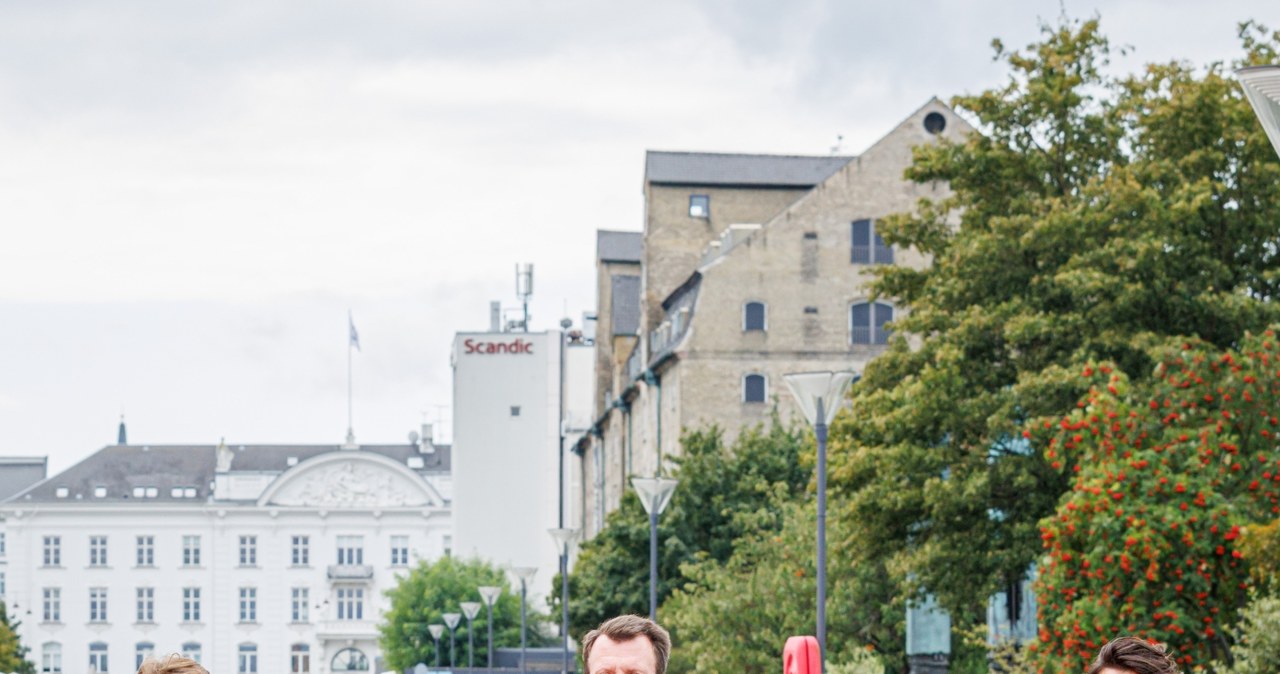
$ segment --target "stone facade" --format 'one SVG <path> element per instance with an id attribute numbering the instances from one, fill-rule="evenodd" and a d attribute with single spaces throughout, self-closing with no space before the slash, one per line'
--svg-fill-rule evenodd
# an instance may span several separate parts
<path id="1" fill-rule="evenodd" d="M 601 460 L 618 478 L 602 482 L 619 497 L 624 477 L 667 470 L 664 458 L 678 453 L 681 431 L 717 425 L 731 443 L 742 429 L 767 422 L 775 409 L 786 419 L 797 413 L 782 378 L 788 372 L 820 370 L 860 370 L 885 347 L 886 333 L 880 324 L 892 310 L 892 300 L 882 299 L 872 307 L 866 287 L 875 264 L 889 263 L 920 268 L 930 262 L 915 250 L 890 250 L 873 236 L 877 219 L 913 208 L 920 198 L 941 199 L 949 194 L 945 184 L 917 184 L 902 179 L 914 146 L 945 138 L 958 139 L 973 129 L 935 98 L 920 108 L 860 156 L 849 158 L 762 157 L 767 170 L 746 171 L 745 179 L 732 176 L 742 165 L 715 166 L 705 161 L 684 174 L 673 170 L 684 185 L 656 179 L 652 156 L 647 169 L 641 337 L 630 363 L 609 375 L 606 386 L 616 403 L 600 412 L 592 433 L 580 437 L 575 447 L 587 462 Z M 689 208 L 694 194 L 709 197 L 705 217 L 692 217 Z M 588 535 L 602 527 L 603 512 L 588 517 Z M 705 173 L 713 184 L 696 184 L 697 170 Z M 608 323 L 608 314 L 601 308 L 600 324 Z"/>

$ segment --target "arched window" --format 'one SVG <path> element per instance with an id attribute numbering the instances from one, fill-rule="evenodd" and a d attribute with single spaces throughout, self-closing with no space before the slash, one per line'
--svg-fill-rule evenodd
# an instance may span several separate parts
<path id="1" fill-rule="evenodd" d="M 239 644 L 238 651 L 238 665 L 237 670 L 238 674 L 257 674 L 258 670 L 258 652 L 256 644 L 248 643 Z"/>
<path id="2" fill-rule="evenodd" d="M 369 670 L 369 666 L 368 659 L 362 651 L 354 648 L 346 648 L 336 653 L 331 662 L 330 672 L 361 672 Z"/>
<path id="3" fill-rule="evenodd" d="M 743 403 L 760 403 L 765 402 L 766 398 L 767 381 L 765 376 L 760 374 L 748 374 L 743 379 Z"/>
<path id="4" fill-rule="evenodd" d="M 135 670 L 140 668 L 144 660 L 154 654 L 155 648 L 154 643 L 148 642 L 138 642 L 135 647 Z"/>
<path id="5" fill-rule="evenodd" d="M 870 303 L 861 302 L 852 305 L 850 311 L 850 338 L 852 344 L 877 345 L 887 344 L 892 331 L 885 328 L 885 324 L 893 320 L 893 305 L 881 302 Z"/>
<path id="6" fill-rule="evenodd" d="M 765 331 L 767 328 L 767 318 L 766 305 L 762 302 L 753 301 L 743 304 L 743 331 Z"/>
<path id="7" fill-rule="evenodd" d="M 102 642 L 94 642 L 89 645 L 89 670 L 90 674 L 104 674 L 109 672 L 108 663 L 108 647 L 106 643 Z"/>
<path id="8" fill-rule="evenodd" d="M 62 648 L 60 642 L 45 642 L 41 648 L 41 670 L 42 674 L 61 674 L 63 670 L 62 667 Z"/>
<path id="9" fill-rule="evenodd" d="M 196 642 L 187 642 L 182 644 L 181 648 L 181 652 L 183 656 L 191 659 L 198 663 L 202 662 L 202 648 L 200 643 Z"/>
<path id="10" fill-rule="evenodd" d="M 290 650 L 291 658 L 291 674 L 309 674 L 311 670 L 310 667 L 310 649 L 309 644 L 299 643 L 292 645 Z"/>

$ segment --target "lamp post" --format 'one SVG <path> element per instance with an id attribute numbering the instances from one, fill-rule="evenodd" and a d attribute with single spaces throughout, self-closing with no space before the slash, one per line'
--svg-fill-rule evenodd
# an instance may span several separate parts
<path id="1" fill-rule="evenodd" d="M 482 605 L 478 602 L 460 602 L 460 607 L 467 620 L 468 632 L 468 668 L 474 668 L 474 652 L 473 621 Z"/>
<path id="2" fill-rule="evenodd" d="M 833 372 L 827 371 L 786 374 L 784 379 L 807 421 L 814 427 L 817 446 L 817 491 L 816 632 L 822 665 L 825 670 L 826 646 L 826 450 L 828 426 L 842 402 L 845 390 L 858 375 L 852 372 Z"/>
<path id="3" fill-rule="evenodd" d="M 568 628 L 569 622 L 569 600 L 568 563 L 569 547 L 577 538 L 580 530 L 571 528 L 551 528 L 549 532 L 558 549 L 560 565 L 562 614 L 561 633 L 563 657 L 563 674 L 569 674 L 569 665 L 570 661 Z"/>
<path id="4" fill-rule="evenodd" d="M 649 515 L 650 529 L 650 619 L 656 621 L 658 560 L 657 528 L 659 516 L 668 504 L 679 481 L 673 478 L 655 476 L 650 478 L 632 477 L 632 484 L 639 496 L 645 511 Z"/>
<path id="5" fill-rule="evenodd" d="M 455 649 L 455 630 L 462 616 L 458 613 L 444 613 L 442 616 L 449 630 L 450 638 L 450 658 L 449 662 L 451 670 L 456 666 Z"/>
<path id="6" fill-rule="evenodd" d="M 1262 124 L 1274 148 L 1280 154 L 1280 65 L 1265 65 L 1238 69 L 1236 73 L 1255 112 Z"/>
<path id="7" fill-rule="evenodd" d="M 429 624 L 428 628 L 435 642 L 434 650 L 435 654 L 435 665 L 437 669 L 440 667 L 440 661 L 439 640 L 445 629 L 444 625 L 440 624 Z"/>
<path id="8" fill-rule="evenodd" d="M 526 620 L 527 586 L 537 571 L 536 567 L 512 567 L 511 571 L 520 582 L 521 590 L 521 663 L 520 668 L 522 673 L 527 672 L 527 635 Z"/>
<path id="9" fill-rule="evenodd" d="M 487 608 L 488 638 L 487 659 L 486 661 L 489 668 L 494 668 L 493 660 L 494 656 L 493 645 L 493 607 L 495 602 L 501 593 L 501 588 L 496 586 L 480 586 L 478 591 Z"/>

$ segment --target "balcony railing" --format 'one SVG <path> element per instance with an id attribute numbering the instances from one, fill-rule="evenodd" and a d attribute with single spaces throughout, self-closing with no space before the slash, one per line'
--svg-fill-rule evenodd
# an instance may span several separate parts
<path id="1" fill-rule="evenodd" d="M 329 580 L 344 581 L 355 581 L 372 580 L 374 573 L 374 568 L 370 565 L 329 565 L 327 571 Z"/>

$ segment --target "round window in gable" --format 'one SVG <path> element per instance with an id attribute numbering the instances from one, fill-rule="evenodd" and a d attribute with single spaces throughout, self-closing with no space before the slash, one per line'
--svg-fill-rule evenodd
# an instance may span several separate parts
<path id="1" fill-rule="evenodd" d="M 934 135 L 938 134 L 944 130 L 946 125 L 946 120 L 944 116 L 937 112 L 930 112 L 925 117 L 923 123 L 925 130 L 929 133 Z"/>

